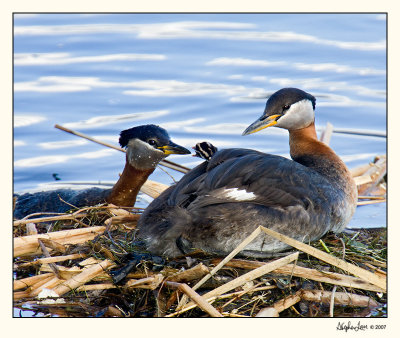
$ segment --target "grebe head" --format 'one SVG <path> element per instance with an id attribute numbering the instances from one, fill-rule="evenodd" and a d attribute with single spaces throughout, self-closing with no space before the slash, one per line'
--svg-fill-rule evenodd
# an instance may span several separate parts
<path id="1" fill-rule="evenodd" d="M 149 124 L 135 127 L 125 130 L 120 133 L 119 143 L 122 148 L 126 147 L 127 159 L 129 164 L 138 169 L 143 170 L 156 167 L 159 162 L 170 154 L 190 154 L 189 150 L 171 141 L 171 140 L 166 130 L 156 125 Z"/>
<path id="2" fill-rule="evenodd" d="M 246 135 L 257 132 L 265 128 L 272 126 L 283 128 L 289 130 L 301 129 L 307 127 L 314 122 L 315 97 L 297 88 L 283 88 L 271 95 L 267 101 L 263 115 L 245 130 L 242 135 Z"/>

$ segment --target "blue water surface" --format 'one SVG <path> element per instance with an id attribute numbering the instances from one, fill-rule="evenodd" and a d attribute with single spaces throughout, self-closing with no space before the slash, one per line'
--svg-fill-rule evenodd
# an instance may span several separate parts
<path id="1" fill-rule="evenodd" d="M 122 153 L 87 141 L 53 128 L 56 123 L 117 146 L 119 131 L 141 124 L 154 123 L 167 129 L 175 142 L 190 148 L 199 141 L 208 140 L 219 148 L 244 147 L 289 157 L 287 131 L 271 128 L 243 138 L 241 132 L 262 113 L 267 96 L 283 87 L 299 87 L 317 97 L 316 124 L 320 132 L 329 121 L 335 129 L 330 145 L 344 160 L 350 168 L 372 161 L 375 156 L 386 153 L 386 15 L 380 14 L 259 14 L 14 14 L 14 192 L 33 191 L 55 183 L 52 174 L 57 173 L 61 183 L 77 182 L 111 184 L 116 181 L 125 161 Z M 386 225 L 386 203 L 358 208 L 349 227 L 372 227 Z M 169 185 L 183 175 L 169 169 L 155 170 L 152 179 Z M 175 155 L 169 159 L 191 168 L 201 162 L 196 157 Z M 358 131 L 364 135 L 343 134 L 339 131 Z M 146 206 L 150 199 L 142 195 L 141 205 Z"/>

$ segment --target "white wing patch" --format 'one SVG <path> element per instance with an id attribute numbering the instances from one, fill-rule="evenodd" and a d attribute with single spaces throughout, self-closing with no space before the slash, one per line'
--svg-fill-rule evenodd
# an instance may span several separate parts
<path id="1" fill-rule="evenodd" d="M 248 192 L 245 190 L 240 190 L 237 188 L 232 188 L 228 189 L 224 189 L 223 193 L 226 197 L 239 201 L 250 201 L 255 199 L 256 197 L 256 195 L 252 192 Z"/>

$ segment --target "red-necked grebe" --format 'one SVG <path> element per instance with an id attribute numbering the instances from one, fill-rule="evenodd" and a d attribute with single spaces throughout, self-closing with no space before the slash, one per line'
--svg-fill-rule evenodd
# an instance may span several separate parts
<path id="1" fill-rule="evenodd" d="M 33 213 L 40 212 L 65 212 L 71 209 L 71 205 L 78 207 L 91 206 L 106 202 L 121 206 L 133 207 L 139 190 L 160 161 L 171 154 L 188 154 L 191 152 L 183 147 L 172 142 L 166 130 L 156 125 L 141 125 L 125 130 L 120 133 L 119 143 L 122 148 L 126 148 L 126 163 L 122 174 L 117 182 L 112 189 L 91 188 L 82 190 L 61 189 L 39 192 L 31 194 L 29 193 L 18 196 L 14 212 L 14 218 L 21 218 Z"/>
<path id="2" fill-rule="evenodd" d="M 342 231 L 350 220 L 356 208 L 357 196 L 356 184 L 346 166 L 333 150 L 317 139 L 314 122 L 315 97 L 301 90 L 294 88 L 285 88 L 276 92 L 268 99 L 264 113 L 244 131 L 243 135 L 247 135 L 271 126 L 283 128 L 289 131 L 290 154 L 293 160 L 278 156 L 247 149 L 227 149 L 218 151 L 208 160 L 193 169 L 175 185 L 169 188 L 150 204 L 141 217 L 138 224 L 138 236 L 144 240 L 150 252 L 171 257 L 187 253 L 194 249 L 200 249 L 213 254 L 224 255 L 228 254 L 260 225 L 264 226 L 301 241 L 306 242 L 317 240 L 329 231 L 338 232 Z M 260 235 L 242 251 L 242 255 L 257 257 L 268 257 L 288 248 L 287 245 L 266 235 Z"/>

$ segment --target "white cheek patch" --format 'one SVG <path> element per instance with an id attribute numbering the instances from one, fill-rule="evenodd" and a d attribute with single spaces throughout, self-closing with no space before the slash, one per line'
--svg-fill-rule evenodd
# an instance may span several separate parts
<path id="1" fill-rule="evenodd" d="M 256 195 L 252 192 L 248 192 L 245 190 L 240 190 L 237 188 L 231 188 L 229 189 L 224 189 L 223 194 L 227 197 L 233 199 L 237 201 L 250 201 L 255 199 L 256 197 Z"/>
<path id="2" fill-rule="evenodd" d="M 166 157 L 165 153 L 161 150 L 157 149 L 145 142 L 139 139 L 131 139 L 128 143 L 127 150 L 127 154 L 128 162 L 134 167 L 138 169 L 145 169 L 154 168 L 159 162 L 161 160 Z"/>
<path id="3" fill-rule="evenodd" d="M 128 147 L 132 148 L 133 149 L 142 149 L 140 150 L 144 153 L 149 152 L 154 152 L 154 151 L 158 152 L 163 153 L 163 151 L 155 148 L 151 145 L 139 139 L 131 139 L 128 143 Z M 146 149 L 147 151 L 144 150 Z"/>
<path id="4" fill-rule="evenodd" d="M 300 129 L 306 127 L 311 124 L 314 120 L 314 112 L 312 104 L 310 100 L 305 99 L 291 105 L 288 111 L 280 118 L 275 126 L 287 129 Z"/>

